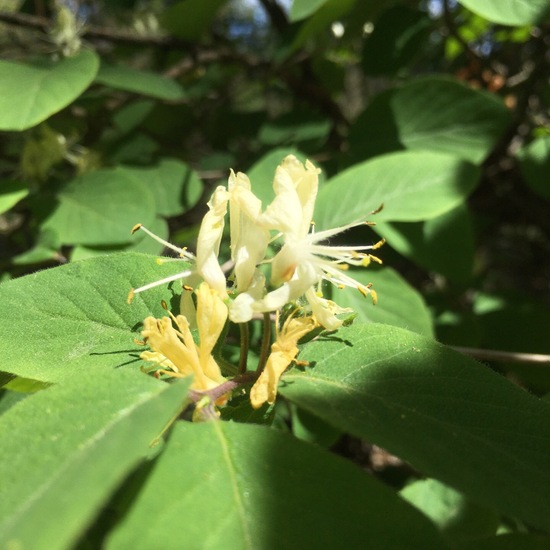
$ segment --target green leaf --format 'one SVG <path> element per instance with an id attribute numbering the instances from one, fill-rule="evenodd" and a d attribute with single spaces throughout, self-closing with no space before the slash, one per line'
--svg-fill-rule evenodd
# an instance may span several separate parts
<path id="1" fill-rule="evenodd" d="M 36 125 L 73 102 L 92 82 L 97 72 L 99 65 L 99 59 L 93 51 L 83 50 L 76 56 L 64 59 L 56 63 L 46 63 L 30 65 L 0 60 L 0 130 L 20 131 Z"/>
<path id="2" fill-rule="evenodd" d="M 476 362 L 426 338 L 396 327 L 372 324 L 357 324 L 305 345 L 299 360 L 309 361 L 310 367 L 304 373 L 295 369 L 284 375 L 279 391 L 284 397 L 339 428 L 376 444 L 405 460 L 425 475 L 439 479 L 479 503 L 544 529 L 550 528 L 550 472 L 547 465 L 550 452 L 550 404 L 538 399 Z"/>
<path id="3" fill-rule="evenodd" d="M 35 243 L 31 248 L 14 257 L 12 261 L 14 265 L 22 265 L 45 262 L 49 262 L 53 261 L 58 262 L 63 262 L 64 259 L 59 252 L 60 244 L 56 232 L 52 230 L 42 230 L 39 234 Z"/>
<path id="4" fill-rule="evenodd" d="M 327 2 L 327 0 L 293 0 L 289 14 L 289 18 L 291 22 L 295 22 L 305 18 L 311 15 L 317 11 L 321 6 Z"/>
<path id="5" fill-rule="evenodd" d="M 404 222 L 386 223 L 380 223 L 373 227 L 376 232 L 387 240 L 387 244 L 403 255 L 426 269 L 436 271 L 452 281 L 467 283 L 472 277 L 475 247 L 473 229 L 469 212 L 465 204 L 461 204 L 455 208 L 437 217 L 424 222 L 408 223 Z"/>
<path id="6" fill-rule="evenodd" d="M 372 75 L 393 75 L 400 69 L 407 66 L 418 55 L 419 51 L 427 46 L 432 24 L 428 14 L 420 10 L 399 5 L 390 7 L 377 19 L 372 33 L 365 41 L 362 57 L 362 65 L 365 73 Z"/>
<path id="7" fill-rule="evenodd" d="M 377 322 L 405 328 L 426 336 L 433 336 L 433 330 L 431 316 L 419 292 L 412 288 L 396 271 L 389 267 L 379 267 L 373 266 L 366 269 L 351 269 L 346 273 L 364 285 L 371 283 L 378 296 L 378 301 L 375 306 L 369 298 L 349 288 L 332 291 L 332 299 L 342 307 L 351 307 L 357 314 L 357 320 L 365 322 Z"/>
<path id="8" fill-rule="evenodd" d="M 77 373 L 100 366 L 135 368 L 142 363 L 138 357 L 141 350 L 132 340 L 138 335 L 143 319 L 148 316 L 161 316 L 165 314 L 160 303 L 163 299 L 177 308 L 181 286 L 174 282 L 172 291 L 164 285 L 138 295 L 129 306 L 126 301 L 130 289 L 185 270 L 183 263 L 157 265 L 155 257 L 133 253 L 121 253 L 115 255 L 76 262 L 9 281 L 0 285 L 0 301 L 3 311 L 9 312 L 9 323 L 0 323 L 0 340 L 4 342 L 2 350 L 2 369 L 21 376 L 47 382 L 55 382 Z"/>
<path id="9" fill-rule="evenodd" d="M 219 9 L 225 2 L 225 0 L 184 0 L 175 4 L 163 12 L 160 20 L 164 27 L 174 35 L 180 38 L 189 40 L 198 41 L 209 29 Z"/>
<path id="10" fill-rule="evenodd" d="M 141 180 L 155 196 L 157 214 L 168 217 L 176 216 L 196 205 L 202 194 L 203 188 L 202 182 L 196 172 L 185 163 L 179 160 L 170 158 L 163 158 L 155 168 L 138 168 L 124 167 L 125 171 Z"/>
<path id="11" fill-rule="evenodd" d="M 157 102 L 151 99 L 139 99 L 132 102 L 125 104 L 113 114 L 112 120 L 113 124 L 116 128 L 118 135 L 126 135 L 128 134 L 137 128 L 144 122 L 154 109 L 157 104 Z"/>
<path id="12" fill-rule="evenodd" d="M 0 214 L 1 214 L 9 210 L 21 200 L 27 196 L 29 192 L 27 185 L 25 183 L 17 181 L 7 181 L 0 184 Z"/>
<path id="13" fill-rule="evenodd" d="M 165 248 L 164 245 L 151 238 L 143 232 L 138 232 L 132 236 L 133 240 L 131 243 L 123 245 L 114 245 L 110 246 L 106 245 L 98 247 L 78 245 L 73 248 L 70 258 L 72 262 L 121 252 L 138 252 L 146 254 L 161 255 Z M 169 237 L 169 230 L 167 222 L 163 219 L 157 217 L 147 228 L 160 238 L 167 240 Z"/>
<path id="14" fill-rule="evenodd" d="M 527 146 L 521 149 L 518 154 L 520 169 L 528 185 L 538 194 L 546 199 L 550 199 L 550 182 L 548 176 L 550 172 L 550 134 L 536 139 Z"/>
<path id="15" fill-rule="evenodd" d="M 495 23 L 507 25 L 522 25 L 535 24 L 543 21 L 550 15 L 550 6 L 548 0 L 459 0 L 460 3 L 472 11 Z"/>
<path id="16" fill-rule="evenodd" d="M 401 87 L 379 94 L 356 120 L 350 131 L 350 144 L 353 157 L 359 159 L 403 149 L 440 151 L 455 155 L 475 164 L 481 163 L 488 155 L 511 121 L 510 112 L 499 99 L 488 93 L 472 89 L 452 78 L 431 76 L 414 80 Z"/>
<path id="17" fill-rule="evenodd" d="M 297 438 L 310 443 L 314 443 L 322 447 L 327 448 L 335 444 L 342 434 L 341 431 L 314 415 L 306 411 L 295 406 L 291 402 L 290 407 L 292 432 Z"/>
<path id="18" fill-rule="evenodd" d="M 155 217 L 155 201 L 153 193 L 142 181 L 123 168 L 118 167 L 113 169 L 102 169 L 83 175 L 68 183 L 58 196 L 59 204 L 51 216 L 45 222 L 42 228 L 54 230 L 63 244 L 99 245 L 103 244 L 112 245 L 128 243 L 132 240 L 130 231 L 136 223 L 150 224 Z"/>
<path id="19" fill-rule="evenodd" d="M 148 71 L 135 69 L 127 66 L 121 65 L 114 66 L 102 63 L 100 68 L 95 78 L 95 82 L 117 89 L 135 93 L 164 100 L 179 100 L 185 97 L 184 91 L 178 83 L 164 76 Z"/>
<path id="20" fill-rule="evenodd" d="M 128 473 L 151 452 L 149 448 L 170 420 L 180 411 L 187 398 L 188 381 L 171 384 L 161 383 L 139 372 L 109 371 L 99 368 L 86 371 L 61 384 L 35 394 L 12 406 L 0 419 L 1 471 L 10 475 L 4 475 L 0 490 L 0 546 L 4 548 L 63 549 L 70 547 L 97 514 L 108 497 Z"/>
<path id="21" fill-rule="evenodd" d="M 320 116 L 313 111 L 305 109 L 297 109 L 283 115 L 274 120 L 270 120 L 266 122 L 261 126 L 258 137 L 263 144 L 272 146 L 290 143 L 310 142 L 316 144 L 322 144 L 328 135 L 331 128 L 331 121 L 325 117 Z"/>
<path id="22" fill-rule="evenodd" d="M 495 534 L 500 520 L 497 514 L 489 510 L 476 505 L 466 498 L 462 494 L 443 484 L 433 479 L 424 479 L 415 481 L 404 488 L 400 493 L 404 498 L 428 516 L 448 538 L 450 542 L 491 536 Z"/>
<path id="23" fill-rule="evenodd" d="M 478 168 L 454 156 L 442 153 L 419 151 L 408 151 L 389 154 L 357 164 L 330 179 L 318 194 L 315 215 L 315 223 L 322 229 L 343 225 L 357 220 L 366 219 L 370 212 L 383 203 L 385 208 L 374 217 L 371 221 L 419 221 L 436 217 L 454 208 L 463 201 L 474 188 L 478 182 L 480 172 Z"/>
<path id="24" fill-rule="evenodd" d="M 366 540 L 371 549 L 440 548 L 444 546 L 433 525 L 386 487 L 348 462 L 279 432 L 265 427 L 223 422 L 196 424 L 179 422 L 175 425 L 165 449 L 132 509 L 107 543 L 106 549 L 184 548 L 219 549 L 283 548 L 288 549 L 321 548 L 339 548 L 345 539 L 346 548 L 363 548 Z"/>

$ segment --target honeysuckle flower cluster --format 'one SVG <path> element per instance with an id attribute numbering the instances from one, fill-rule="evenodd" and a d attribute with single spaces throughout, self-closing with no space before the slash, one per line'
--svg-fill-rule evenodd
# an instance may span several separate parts
<path id="1" fill-rule="evenodd" d="M 142 353 L 140 357 L 157 365 L 157 375 L 183 376 L 194 374 L 193 389 L 207 393 L 212 392 L 227 381 L 212 353 L 228 319 L 242 327 L 257 316 L 270 323 L 271 314 L 276 314 L 276 337 L 268 357 L 261 358 L 250 394 L 252 406 L 256 408 L 275 402 L 278 380 L 298 354 L 298 341 L 315 328 L 338 329 L 342 324 L 339 314 L 351 312 L 322 296 L 322 283 L 327 280 L 339 288 L 352 287 L 376 302 L 376 294 L 370 285 L 362 285 L 345 272 L 351 266 L 367 266 L 371 261 L 380 262 L 371 252 L 381 246 L 384 242 L 356 247 L 324 244 L 331 238 L 351 228 L 372 222 L 358 221 L 331 229 L 315 232 L 313 216 L 318 189 L 320 170 L 307 160 L 304 164 L 290 154 L 277 167 L 273 183 L 275 199 L 263 209 L 261 201 L 254 195 L 249 178 L 244 174 L 231 171 L 227 187 L 220 185 L 214 190 L 200 227 L 195 254 L 164 241 L 139 224 L 132 231 L 141 230 L 178 254 L 179 258 L 187 262 L 186 270 L 130 291 L 129 302 L 136 295 L 151 288 L 181 279 L 183 284 L 180 314 L 157 319 L 150 317 L 144 320 L 143 341 L 152 349 Z M 228 212 L 230 228 L 230 262 L 221 265 L 219 255 Z M 294 311 L 279 324 L 279 312 L 289 304 L 295 304 Z M 194 342 L 190 330 L 197 324 L 200 344 Z M 224 398 L 216 397 L 216 404 L 223 404 Z M 239 375 L 251 378 L 249 373 L 240 371 Z M 271 331 L 263 331 L 268 339 Z M 269 350 L 269 343 L 261 348 Z"/>

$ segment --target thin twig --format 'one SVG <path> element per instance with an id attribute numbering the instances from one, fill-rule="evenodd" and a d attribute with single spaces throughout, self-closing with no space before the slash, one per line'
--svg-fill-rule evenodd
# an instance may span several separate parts
<path id="1" fill-rule="evenodd" d="M 247 322 L 243 323 L 239 323 L 240 335 L 240 349 L 239 368 L 238 370 L 239 374 L 244 374 L 247 369 L 247 361 L 250 342 L 249 326 Z"/>
<path id="2" fill-rule="evenodd" d="M 194 46 L 188 41 L 171 36 L 140 35 L 126 31 L 115 30 L 101 27 L 85 25 L 82 33 L 84 37 L 91 38 L 98 38 L 120 43 L 169 47 L 178 47 L 191 48 Z M 21 13 L 4 12 L 0 12 L 0 21 L 6 23 L 16 26 L 39 29 L 46 33 L 53 23 L 50 18 Z"/>
<path id="3" fill-rule="evenodd" d="M 193 390 L 189 390 L 189 396 L 193 402 L 198 403 L 203 397 L 207 396 L 214 402 L 224 395 L 234 390 L 255 380 L 258 376 L 258 374 L 253 372 L 249 372 L 231 379 L 210 390 L 203 391 Z"/>

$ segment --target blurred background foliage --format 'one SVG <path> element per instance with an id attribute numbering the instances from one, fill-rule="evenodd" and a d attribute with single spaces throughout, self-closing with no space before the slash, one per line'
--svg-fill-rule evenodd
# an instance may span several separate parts
<path id="1" fill-rule="evenodd" d="M 456 200 L 438 211 L 429 199 L 418 196 L 418 216 L 399 216 L 387 200 L 375 230 L 389 242 L 380 253 L 386 266 L 361 274 L 379 290 L 379 310 L 348 294 L 339 301 L 357 307 L 359 319 L 399 325 L 434 337 L 447 344 L 515 352 L 550 353 L 550 215 L 550 113 L 549 1 L 431 0 L 267 0 L 35 1 L 1 0 L 0 5 L 0 264 L 2 281 L 70 261 L 125 250 L 162 254 L 159 244 L 129 233 L 137 221 L 175 243 L 192 246 L 209 191 L 227 178 L 229 167 L 248 173 L 259 196 L 269 201 L 273 169 L 289 151 L 321 165 L 325 179 L 340 185 L 320 206 L 319 222 L 359 204 L 366 212 L 380 205 L 368 193 L 372 180 L 395 187 L 395 203 L 414 204 L 417 185 L 434 173 L 456 186 Z M 493 364 L 540 395 L 550 389 L 550 376 L 536 363 L 520 364 L 504 360 Z M 364 242 L 364 230 L 345 235 L 346 241 Z"/>

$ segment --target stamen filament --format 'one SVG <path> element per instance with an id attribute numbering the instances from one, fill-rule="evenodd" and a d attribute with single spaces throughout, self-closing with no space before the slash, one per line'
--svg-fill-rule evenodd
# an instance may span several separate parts
<path id="1" fill-rule="evenodd" d="M 129 296 L 129 300 L 131 301 L 131 297 L 133 298 L 134 295 L 158 286 L 181 279 L 187 277 L 193 273 L 191 270 L 187 270 L 151 283 L 143 286 L 136 289 L 132 289 Z"/>
<path id="2" fill-rule="evenodd" d="M 132 229 L 132 234 L 139 230 L 143 231 L 145 233 L 153 239 L 168 248 L 179 254 L 181 258 L 186 258 L 193 261 L 196 259 L 194 254 L 190 253 L 185 249 L 178 247 L 154 234 L 144 226 L 141 224 L 136 224 Z"/>

